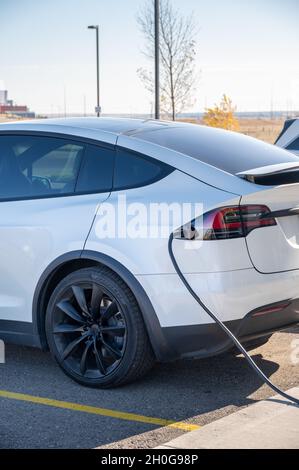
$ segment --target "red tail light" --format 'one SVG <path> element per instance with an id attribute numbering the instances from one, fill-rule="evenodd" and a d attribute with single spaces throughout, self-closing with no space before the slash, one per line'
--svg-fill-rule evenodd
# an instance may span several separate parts
<path id="1" fill-rule="evenodd" d="M 245 237 L 253 230 L 258 228 L 277 225 L 274 217 L 269 216 L 270 212 L 269 207 L 262 205 L 243 205 L 241 206 L 235 206 L 216 209 L 206 213 L 198 220 L 192 224 L 194 232 L 194 238 L 206 240 L 218 240 Z"/>
<path id="2" fill-rule="evenodd" d="M 291 303 L 291 301 L 285 301 L 287 302 L 277 303 L 273 304 L 266 307 L 261 308 L 255 311 L 252 315 L 252 317 L 256 317 L 261 316 L 272 313 L 276 313 L 277 312 L 282 311 L 288 307 Z"/>

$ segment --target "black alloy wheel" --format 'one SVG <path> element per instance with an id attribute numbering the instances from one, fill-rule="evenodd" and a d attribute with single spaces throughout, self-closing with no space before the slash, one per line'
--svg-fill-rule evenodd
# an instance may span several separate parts
<path id="1" fill-rule="evenodd" d="M 56 303 L 57 313 L 53 333 L 58 336 L 57 343 L 63 361 L 69 361 L 71 366 L 81 372 L 82 376 L 92 377 L 105 376 L 117 367 L 124 353 L 126 342 L 126 325 L 121 309 L 113 296 L 95 283 L 81 284 L 77 283 L 70 287 L 63 298 Z"/>
<path id="2" fill-rule="evenodd" d="M 145 372 L 153 362 L 153 355 L 138 306 L 131 292 L 125 284 L 112 272 L 106 268 L 87 268 L 75 272 L 69 275 L 58 284 L 51 297 L 47 311 L 46 326 L 47 337 L 51 352 L 64 371 L 75 380 L 85 385 L 109 387 L 134 380 Z"/>

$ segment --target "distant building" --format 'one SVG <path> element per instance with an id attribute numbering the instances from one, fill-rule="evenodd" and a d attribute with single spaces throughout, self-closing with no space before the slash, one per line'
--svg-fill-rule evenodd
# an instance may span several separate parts
<path id="1" fill-rule="evenodd" d="M 15 105 L 13 101 L 14 100 L 8 100 L 8 91 L 6 90 L 0 90 L 0 114 L 11 114 L 22 117 L 35 117 L 35 113 L 30 111 L 26 105 Z"/>
<path id="2" fill-rule="evenodd" d="M 7 97 L 8 93 L 7 90 L 0 90 L 0 105 L 7 104 Z"/>

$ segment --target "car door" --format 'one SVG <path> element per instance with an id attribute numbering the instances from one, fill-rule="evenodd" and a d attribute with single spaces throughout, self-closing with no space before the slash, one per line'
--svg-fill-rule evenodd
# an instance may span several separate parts
<path id="1" fill-rule="evenodd" d="M 36 286 L 42 274 L 52 261 L 65 254 L 83 249 L 86 238 L 94 218 L 98 204 L 109 196 L 112 183 L 113 149 L 106 149 L 63 137 L 35 135 L 4 135 L 0 133 L 0 321 L 27 322 L 32 322 L 32 301 Z M 89 185 L 89 176 L 92 172 L 92 167 L 95 156 L 102 157 L 104 151 L 104 159 L 99 158 L 102 164 L 102 180 L 96 189 L 93 184 Z M 94 183 L 94 176 L 90 183 Z"/>

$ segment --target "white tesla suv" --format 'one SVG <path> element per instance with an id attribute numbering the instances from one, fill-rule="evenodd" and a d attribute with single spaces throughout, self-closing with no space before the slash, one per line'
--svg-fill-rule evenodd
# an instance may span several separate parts
<path id="1" fill-rule="evenodd" d="M 232 343 L 189 293 L 176 271 L 168 250 L 168 238 L 173 233 L 172 251 L 178 265 L 191 287 L 205 304 L 245 343 L 252 341 L 266 341 L 273 332 L 299 322 L 299 159 L 287 151 L 240 134 L 189 124 L 124 119 L 86 118 L 19 122 L 0 125 L 0 338 L 8 342 L 49 349 L 64 372 L 83 385 L 109 387 L 127 383 L 143 375 L 155 362 L 214 355 L 231 348 Z"/>

